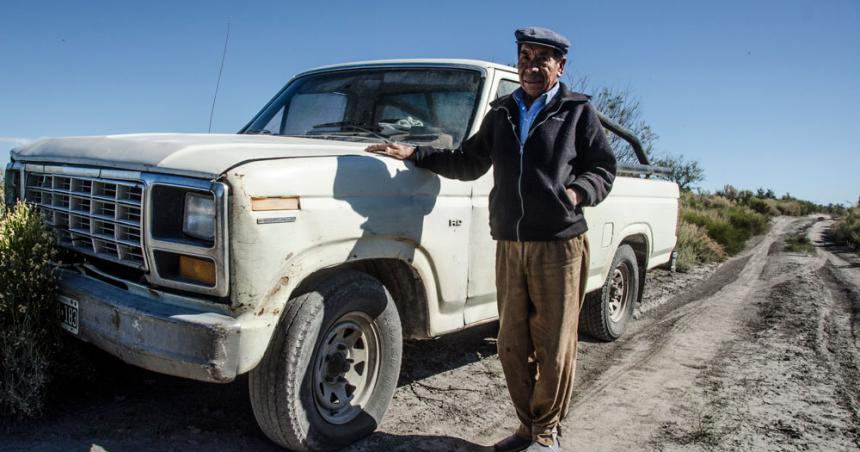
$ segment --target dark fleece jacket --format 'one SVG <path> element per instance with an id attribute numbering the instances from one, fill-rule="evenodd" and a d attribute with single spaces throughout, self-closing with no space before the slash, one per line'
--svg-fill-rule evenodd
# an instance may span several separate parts
<path id="1" fill-rule="evenodd" d="M 545 106 L 532 124 L 525 143 L 519 143 L 519 109 L 510 95 L 498 99 L 491 104 L 492 109 L 484 118 L 479 131 L 463 143 L 458 149 L 447 150 L 419 145 L 413 157 L 417 166 L 431 170 L 445 177 L 463 180 L 474 180 L 486 173 L 490 166 L 494 166 L 494 187 L 490 194 L 489 205 L 491 234 L 495 240 L 528 241 L 543 241 L 569 239 L 588 231 L 581 205 L 595 206 L 609 194 L 616 172 L 616 160 L 594 109 L 588 102 L 588 96 L 571 91 L 562 83 L 558 95 Z M 584 198 L 580 205 L 574 207 L 564 188 L 576 188 Z"/>

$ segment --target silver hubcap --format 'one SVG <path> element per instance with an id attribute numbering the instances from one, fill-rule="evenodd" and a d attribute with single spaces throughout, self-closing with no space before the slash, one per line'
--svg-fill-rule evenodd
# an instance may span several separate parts
<path id="1" fill-rule="evenodd" d="M 379 335 L 373 321 L 366 314 L 359 312 L 351 312 L 338 319 L 326 334 L 318 352 L 314 368 L 314 399 L 320 413 L 329 423 L 340 424 L 349 422 L 360 413 L 372 394 L 377 379 L 379 367 Z"/>
<path id="2" fill-rule="evenodd" d="M 624 314 L 628 300 L 628 291 L 629 272 L 626 264 L 614 269 L 611 278 L 609 297 L 609 311 L 610 319 L 614 322 L 619 321 Z"/>

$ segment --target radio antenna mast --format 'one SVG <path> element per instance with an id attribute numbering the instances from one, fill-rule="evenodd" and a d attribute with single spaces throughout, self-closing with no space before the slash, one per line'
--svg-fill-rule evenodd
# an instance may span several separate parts
<path id="1" fill-rule="evenodd" d="M 230 23 L 228 20 L 225 40 L 219 72 L 216 84 L 215 91 L 211 108 L 210 113 L 209 122 L 208 133 L 211 133 L 215 107 L 218 92 L 223 71 L 224 63 L 226 55 L 229 38 L 230 30 Z"/>

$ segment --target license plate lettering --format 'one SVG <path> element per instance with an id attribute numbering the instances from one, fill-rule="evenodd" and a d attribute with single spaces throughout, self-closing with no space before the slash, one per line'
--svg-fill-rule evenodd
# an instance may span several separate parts
<path id="1" fill-rule="evenodd" d="M 57 297 L 58 305 L 58 315 L 61 327 L 65 330 L 73 334 L 77 335 L 79 330 L 79 310 L 78 301 L 61 295 Z"/>

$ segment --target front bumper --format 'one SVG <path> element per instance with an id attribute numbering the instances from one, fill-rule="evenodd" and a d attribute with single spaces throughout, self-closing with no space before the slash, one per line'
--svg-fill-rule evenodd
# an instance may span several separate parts
<path id="1" fill-rule="evenodd" d="M 81 272 L 62 270 L 59 288 L 60 294 L 78 301 L 78 337 L 97 346 L 128 363 L 156 372 L 208 382 L 229 382 L 236 378 L 239 365 L 239 340 L 241 327 L 238 321 L 225 313 L 217 312 L 205 303 L 155 291 L 138 285 L 117 283 L 127 287 L 123 289 Z"/>

